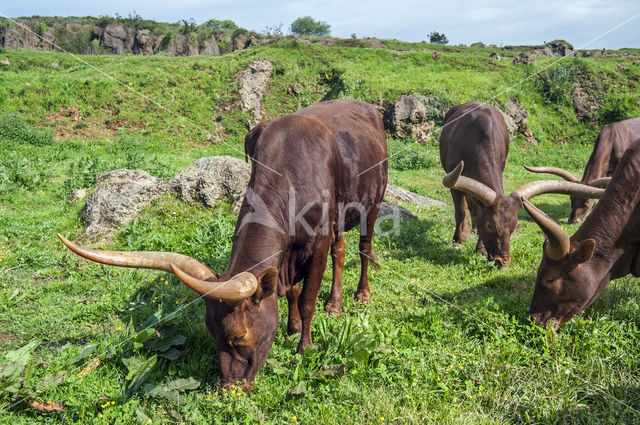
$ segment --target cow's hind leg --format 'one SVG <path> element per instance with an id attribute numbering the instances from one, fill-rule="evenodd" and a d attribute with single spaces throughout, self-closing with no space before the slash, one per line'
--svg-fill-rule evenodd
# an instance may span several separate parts
<path id="1" fill-rule="evenodd" d="M 372 240 L 375 222 L 376 221 L 379 209 L 378 207 L 374 207 L 368 214 L 366 222 L 366 229 L 360 229 L 360 241 L 359 246 L 361 265 L 361 273 L 359 282 L 355 297 L 356 300 L 364 302 L 368 302 L 370 295 L 370 291 L 368 279 L 368 265 L 370 260 L 373 264 L 377 264 L 372 251 Z"/>
<path id="2" fill-rule="evenodd" d="M 456 190 L 451 190 L 451 193 L 454 205 L 456 225 L 453 237 L 453 246 L 461 246 L 464 241 L 468 238 L 469 233 L 467 221 L 467 201 L 464 193 Z"/>
<path id="3" fill-rule="evenodd" d="M 301 292 L 299 283 L 296 283 L 289 288 L 286 294 L 287 299 L 288 303 L 288 309 L 289 313 L 288 316 L 287 331 L 289 335 L 300 333 L 302 328 L 300 315 L 298 305 L 298 299 Z"/>
<path id="4" fill-rule="evenodd" d="M 325 307 L 325 311 L 328 313 L 338 313 L 343 305 L 342 288 L 342 275 L 345 258 L 345 244 L 343 235 L 341 233 L 331 247 L 331 254 L 333 266 L 333 275 L 331 291 L 329 298 Z"/>

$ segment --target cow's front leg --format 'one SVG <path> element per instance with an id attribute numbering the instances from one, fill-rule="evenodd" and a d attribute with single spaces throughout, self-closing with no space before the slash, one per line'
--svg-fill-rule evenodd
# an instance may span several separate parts
<path id="1" fill-rule="evenodd" d="M 288 316 L 287 331 L 289 335 L 300 333 L 302 328 L 300 315 L 298 307 L 298 302 L 299 296 L 301 292 L 299 282 L 289 287 L 286 295 L 288 303 Z"/>
<path id="2" fill-rule="evenodd" d="M 297 349 L 299 353 L 304 354 L 304 348 L 312 343 L 311 332 L 310 330 L 318 293 L 326 265 L 329 243 L 323 243 L 313 251 L 315 252 L 310 260 L 310 264 L 307 275 L 305 277 L 298 303 L 300 315 L 302 323 L 302 335 Z"/>

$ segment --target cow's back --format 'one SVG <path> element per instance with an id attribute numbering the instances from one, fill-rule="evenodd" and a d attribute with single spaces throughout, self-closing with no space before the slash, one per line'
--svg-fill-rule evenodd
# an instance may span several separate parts
<path id="1" fill-rule="evenodd" d="M 453 170 L 461 160 L 465 163 L 463 175 L 481 182 L 502 194 L 502 174 L 506 161 L 509 145 L 509 134 L 503 118 L 498 110 L 490 106 L 477 102 L 468 102 L 450 109 L 445 117 L 445 123 L 440 138 L 440 155 L 443 168 L 447 173 Z"/>
<path id="2" fill-rule="evenodd" d="M 301 115 L 311 117 L 320 121 L 333 133 L 336 139 L 339 155 L 336 162 L 338 167 L 334 170 L 336 177 L 337 201 L 346 204 L 350 202 L 362 203 L 366 209 L 382 201 L 387 182 L 387 150 L 386 135 L 380 114 L 374 106 L 363 102 L 349 99 L 341 99 L 316 104 L 295 112 L 294 115 Z"/>

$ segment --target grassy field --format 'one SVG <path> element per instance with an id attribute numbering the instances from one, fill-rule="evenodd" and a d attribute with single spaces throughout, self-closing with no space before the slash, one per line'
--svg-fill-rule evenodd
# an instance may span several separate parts
<path id="1" fill-rule="evenodd" d="M 269 119 L 324 99 L 348 96 L 384 105 L 404 93 L 429 94 L 448 107 L 471 99 L 501 104 L 515 96 L 531 113 L 529 125 L 540 144 L 528 145 L 521 136 L 513 140 L 504 177 L 507 191 L 532 179 L 521 165 L 557 165 L 581 175 L 599 126 L 577 121 L 569 91 L 578 80 L 603 101 L 600 122 L 640 115 L 636 99 L 640 90 L 640 66 L 631 58 L 567 59 L 546 70 L 557 58 L 541 58 L 532 66 L 511 66 L 510 51 L 500 63 L 488 62 L 489 49 L 473 48 L 442 51 L 438 62 L 419 49 L 378 50 L 284 44 L 215 58 L 117 57 L 105 56 L 81 58 L 146 96 L 138 95 L 67 54 L 10 51 L 0 53 L 11 65 L 0 67 L 0 365 L 0 423 L 118 423 L 336 423 L 638 423 L 640 406 L 639 344 L 640 288 L 634 278 L 624 278 L 610 284 L 593 306 L 556 332 L 532 325 L 526 317 L 541 252 L 542 233 L 523 211 L 511 243 L 512 265 L 499 271 L 474 251 L 474 236 L 461 249 L 452 248 L 453 214 L 449 192 L 442 187 L 437 140 L 421 145 L 405 139 L 388 139 L 392 158 L 389 182 L 448 203 L 444 209 L 409 206 L 421 219 L 403 222 L 400 234 L 373 238 L 382 268 L 370 272 L 372 296 L 368 305 L 352 301 L 359 273 L 356 231 L 346 234 L 345 303 L 341 316 L 326 316 L 322 310 L 330 289 L 330 270 L 326 273 L 312 330 L 319 347 L 303 356 L 295 354 L 298 336 L 286 338 L 286 301 L 280 300 L 281 326 L 266 364 L 259 372 L 251 395 L 219 390 L 214 341 L 204 328 L 204 304 L 173 276 L 157 272 L 104 267 L 79 259 L 59 244 L 55 231 L 75 239 L 84 231 L 79 215 L 83 202 L 67 203 L 70 190 L 93 186 L 98 173 L 117 168 L 141 168 L 158 177 L 169 178 L 199 157 L 224 154 L 240 157 L 248 116 L 237 110 L 234 76 L 253 59 L 267 58 L 274 62 L 274 72 L 264 104 Z M 193 256 L 220 272 L 226 268 L 236 218 L 227 204 L 210 210 L 166 196 L 157 200 L 102 248 L 173 251 Z M 570 204 L 565 196 L 544 195 L 533 202 L 573 233 L 578 226 L 566 224 Z M 64 413 L 41 413 L 16 400 L 25 398 L 66 403 Z M 206 132 L 220 135 L 224 143 L 207 143 Z M 400 160 L 410 152 L 418 158 L 407 167 Z M 78 374 L 97 358 L 102 366 Z M 177 116 L 158 107 L 150 99 L 172 110 Z M 153 332 L 138 332 L 151 324 Z"/>

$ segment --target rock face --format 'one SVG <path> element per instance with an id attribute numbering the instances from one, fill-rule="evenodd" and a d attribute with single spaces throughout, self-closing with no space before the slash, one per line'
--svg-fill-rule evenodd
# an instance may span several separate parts
<path id="1" fill-rule="evenodd" d="M 199 55 L 198 49 L 196 44 L 189 39 L 189 37 L 183 34 L 176 34 L 171 40 L 168 49 L 168 56 L 194 56 Z"/>
<path id="2" fill-rule="evenodd" d="M 536 60 L 536 56 L 537 55 L 533 54 L 530 55 L 525 53 L 521 53 L 513 59 L 513 64 L 531 64 L 535 62 Z"/>
<path id="3" fill-rule="evenodd" d="M 228 201 L 234 205 L 234 211 L 238 213 L 250 178 L 251 166 L 247 163 L 239 159 L 227 156 L 218 156 L 199 158 L 190 166 L 171 179 L 168 183 L 172 191 L 178 194 L 181 199 L 187 202 L 193 202 L 197 201 L 208 207 L 212 207 L 222 200 Z"/>
<path id="4" fill-rule="evenodd" d="M 261 103 L 263 96 L 267 89 L 268 82 L 271 76 L 273 68 L 272 63 L 266 60 L 258 60 L 250 63 L 246 69 L 238 75 L 237 80 L 239 95 L 239 103 L 242 111 L 250 113 L 249 127 L 253 128 L 262 118 Z"/>
<path id="5" fill-rule="evenodd" d="M 510 134 L 511 135 L 521 134 L 525 136 L 528 142 L 534 144 L 538 144 L 527 124 L 529 113 L 520 103 L 515 100 L 509 100 L 506 104 L 506 111 L 499 110 L 502 114 Z"/>
<path id="6" fill-rule="evenodd" d="M 137 31 L 135 38 L 135 43 L 133 47 L 134 53 L 144 55 L 153 55 L 154 51 L 155 40 L 151 34 L 150 30 L 146 29 Z"/>
<path id="7" fill-rule="evenodd" d="M 83 219 L 87 224 L 84 236 L 88 238 L 94 238 L 100 236 L 111 236 L 121 227 L 129 223 L 143 207 L 147 205 L 155 198 L 168 193 L 169 185 L 162 179 L 154 177 L 141 170 L 134 170 L 118 169 L 101 174 L 97 180 L 97 187 L 89 196 L 81 214 Z"/>
<path id="8" fill-rule="evenodd" d="M 597 113 L 602 105 L 602 101 L 592 97 L 588 93 L 582 85 L 577 85 L 572 93 L 572 100 L 576 114 L 579 120 L 583 122 L 597 122 Z"/>
<path id="9" fill-rule="evenodd" d="M 416 204 L 426 206 L 446 206 L 443 202 L 439 201 L 420 195 L 419 195 L 400 187 L 392 185 L 387 185 L 386 191 L 384 197 L 388 201 L 400 202 L 404 202 Z"/>
<path id="10" fill-rule="evenodd" d="M 362 43 L 366 44 L 369 48 L 378 49 L 384 49 L 388 47 L 376 38 L 366 38 L 359 41 L 363 42 Z"/>
<path id="11" fill-rule="evenodd" d="M 541 55 L 552 56 L 568 56 L 572 54 L 573 50 L 573 46 L 569 43 L 563 40 L 555 40 L 546 44 L 544 48 L 540 49 L 534 49 L 533 53 Z"/>
<path id="12" fill-rule="evenodd" d="M 233 51 L 241 50 L 245 49 L 251 45 L 251 40 L 247 35 L 243 34 L 238 34 L 233 38 L 231 42 Z"/>
<path id="13" fill-rule="evenodd" d="M 214 37 L 213 39 L 205 41 L 204 44 L 203 48 L 200 53 L 201 55 L 205 55 L 209 56 L 214 55 L 218 55 L 220 54 L 219 47 Z"/>
<path id="14" fill-rule="evenodd" d="M 134 41 L 133 30 L 128 27 L 126 28 L 120 25 L 114 24 L 108 24 L 105 28 L 102 37 L 103 42 L 106 48 L 116 54 L 122 55 L 126 51 L 131 51 Z"/>
<path id="15" fill-rule="evenodd" d="M 432 135 L 432 131 L 435 126 L 434 121 L 428 119 L 429 116 L 435 114 L 442 114 L 442 112 L 435 107 L 435 100 L 431 97 L 408 95 L 402 95 L 398 101 L 389 109 L 385 112 L 385 124 L 387 129 L 399 137 L 412 137 L 422 143 L 428 142 Z"/>
<path id="16" fill-rule="evenodd" d="M 41 48 L 41 40 L 34 34 L 25 28 L 8 23 L 4 29 L 4 37 L 3 46 L 8 49 L 25 49 L 32 50 Z"/>

